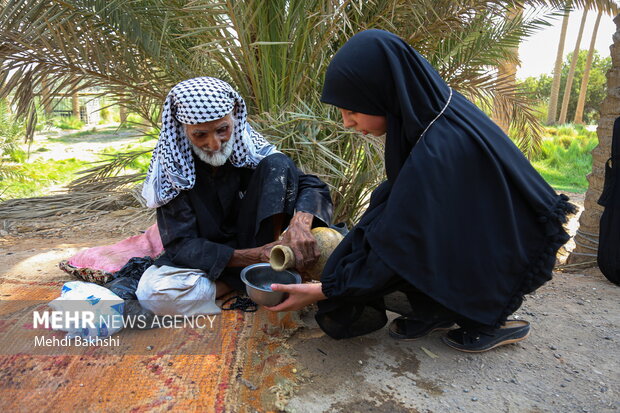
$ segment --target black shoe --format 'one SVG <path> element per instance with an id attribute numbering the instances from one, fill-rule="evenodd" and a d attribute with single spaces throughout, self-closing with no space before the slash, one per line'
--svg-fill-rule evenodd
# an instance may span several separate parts
<path id="1" fill-rule="evenodd" d="M 529 322 L 522 320 L 508 320 L 503 327 L 496 329 L 486 328 L 471 329 L 459 328 L 448 332 L 442 339 L 443 342 L 454 349 L 465 352 L 484 352 L 502 345 L 519 342 L 527 338 L 530 332 L 530 326 Z"/>
<path id="2" fill-rule="evenodd" d="M 435 331 L 450 329 L 455 323 L 455 321 L 450 319 L 439 319 L 427 321 L 410 318 L 406 316 L 401 316 L 392 321 L 389 326 L 389 334 L 392 338 L 400 340 L 414 340 L 422 337 Z"/>

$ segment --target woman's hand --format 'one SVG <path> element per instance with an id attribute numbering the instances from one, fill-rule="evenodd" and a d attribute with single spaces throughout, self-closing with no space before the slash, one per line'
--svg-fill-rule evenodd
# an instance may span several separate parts
<path id="1" fill-rule="evenodd" d="M 279 291 L 288 293 L 288 297 L 281 303 L 272 307 L 264 307 L 268 310 L 276 312 L 283 311 L 295 311 L 305 307 L 316 302 L 327 298 L 322 291 L 322 283 L 305 283 L 303 284 L 272 284 L 270 288 L 274 291 Z"/>
<path id="2" fill-rule="evenodd" d="M 280 243 L 289 246 L 292 250 L 295 256 L 295 269 L 302 271 L 316 262 L 320 256 L 320 252 L 315 238 L 311 232 L 312 222 L 314 218 L 312 214 L 305 212 L 297 212 L 290 221 L 288 228 L 283 234 Z"/>

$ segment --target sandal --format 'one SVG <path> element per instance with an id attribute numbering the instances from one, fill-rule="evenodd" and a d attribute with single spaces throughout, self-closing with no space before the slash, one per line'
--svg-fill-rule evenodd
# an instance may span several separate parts
<path id="1" fill-rule="evenodd" d="M 389 326 L 389 334 L 392 338 L 400 340 L 415 340 L 436 331 L 445 330 L 449 329 L 455 324 L 454 320 L 441 319 L 429 321 L 426 321 L 410 318 L 406 316 L 401 316 L 392 321 Z"/>
<path id="2" fill-rule="evenodd" d="M 441 339 L 445 344 L 457 350 L 465 352 L 484 352 L 503 345 L 514 343 L 524 340 L 529 336 L 530 330 L 530 323 L 524 320 L 509 320 L 501 327 L 497 329 L 485 328 L 470 329 L 460 328 L 450 331 Z"/>

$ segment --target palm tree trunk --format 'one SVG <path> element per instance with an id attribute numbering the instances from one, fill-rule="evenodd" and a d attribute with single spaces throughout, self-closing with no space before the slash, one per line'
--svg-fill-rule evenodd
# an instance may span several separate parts
<path id="1" fill-rule="evenodd" d="M 516 80 L 517 64 L 513 61 L 503 61 L 497 67 L 497 75 L 499 79 L 503 79 L 501 83 L 503 87 L 514 90 L 516 87 Z M 508 134 L 512 118 L 512 109 L 505 104 L 501 104 L 495 99 L 492 118 L 502 129 L 507 134 Z M 506 12 L 506 20 L 513 20 L 520 19 L 523 13 L 523 9 L 519 7 L 513 7 Z M 514 53 L 516 59 L 518 59 L 518 46 L 511 48 L 511 53 Z"/>
<path id="2" fill-rule="evenodd" d="M 561 79 L 563 55 L 570 13 L 569 3 L 567 2 L 565 9 L 565 13 L 563 18 L 560 37 L 553 74 L 554 75 L 551 90 L 548 110 L 547 123 L 548 125 L 554 124 L 556 120 L 557 108 Z"/>
<path id="3" fill-rule="evenodd" d="M 52 98 L 50 95 L 50 88 L 46 78 L 42 79 L 41 96 L 41 102 L 43 106 L 45 116 L 48 118 L 52 116 L 53 107 L 52 106 Z"/>
<path id="4" fill-rule="evenodd" d="M 124 125 L 126 124 L 127 120 L 127 115 L 128 115 L 126 107 L 124 105 L 120 105 L 119 108 L 120 123 Z"/>
<path id="5" fill-rule="evenodd" d="M 567 78 L 563 97 L 562 101 L 562 105 L 558 121 L 561 125 L 566 122 L 568 106 L 570 99 L 571 90 L 576 66 L 580 48 L 580 44 L 587 16 L 587 9 L 584 9 L 582 18 L 575 47 L 572 58 Z"/>
<path id="6" fill-rule="evenodd" d="M 74 92 L 72 95 L 72 110 L 73 116 L 79 119 L 80 117 L 79 98 L 79 94 Z"/>
<path id="7" fill-rule="evenodd" d="M 620 14 L 614 18 L 616 28 L 611 49 L 612 68 L 607 72 L 607 95 L 601 106 L 601 117 L 598 124 L 597 133 L 600 144 L 592 151 L 593 161 L 592 173 L 588 175 L 589 186 L 584 203 L 584 209 L 579 220 L 579 228 L 574 238 L 576 246 L 568 258 L 568 263 L 572 264 L 588 262 L 596 263 L 596 254 L 598 245 L 599 223 L 603 209 L 597 202 L 602 192 L 604 181 L 604 167 L 607 160 L 610 156 L 613 125 L 616 118 L 620 116 Z"/>
<path id="8" fill-rule="evenodd" d="M 583 124 L 583 114 L 587 89 L 594 51 L 595 49 L 595 43 L 600 22 L 602 15 L 602 10 L 599 10 L 593 31 L 592 36 L 585 67 L 581 85 L 574 119 L 574 123 Z"/>

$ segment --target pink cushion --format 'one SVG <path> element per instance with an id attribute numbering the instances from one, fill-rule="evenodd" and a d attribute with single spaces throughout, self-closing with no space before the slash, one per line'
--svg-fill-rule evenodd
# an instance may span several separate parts
<path id="1" fill-rule="evenodd" d="M 112 245 L 95 247 L 84 250 L 79 252 L 67 260 L 69 265 L 79 268 L 86 268 L 103 271 L 109 273 L 113 273 L 119 270 L 133 257 L 143 257 L 148 256 L 154 258 L 162 253 L 164 249 L 161 240 L 158 229 L 157 224 L 154 224 L 143 233 L 126 239 Z"/>

